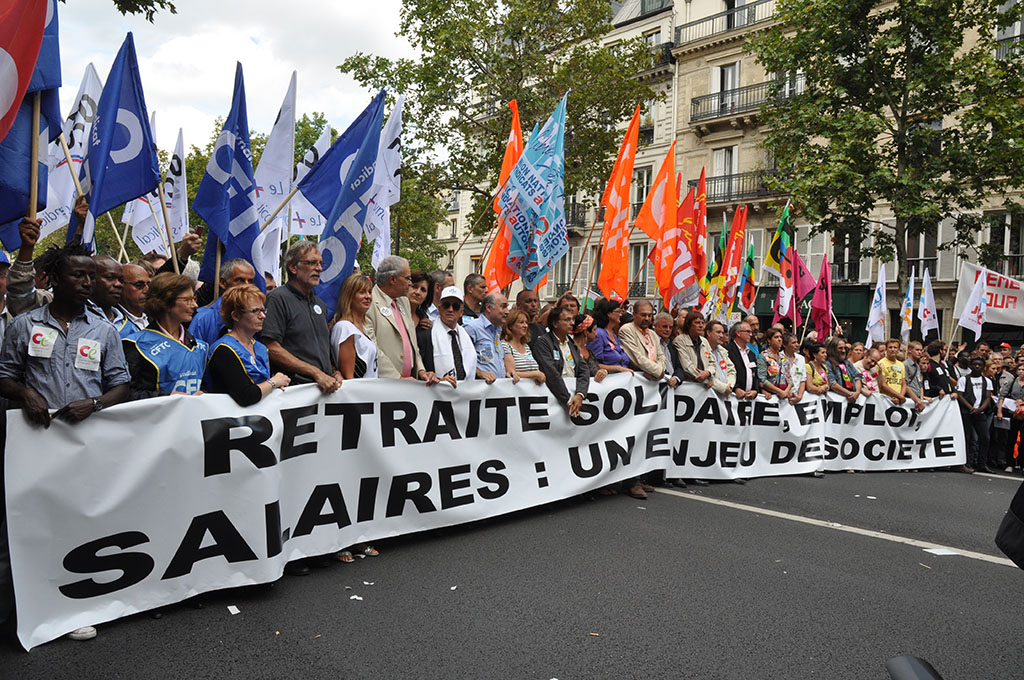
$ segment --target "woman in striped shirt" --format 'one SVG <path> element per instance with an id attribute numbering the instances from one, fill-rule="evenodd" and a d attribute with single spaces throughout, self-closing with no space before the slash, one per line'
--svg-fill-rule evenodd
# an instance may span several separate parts
<path id="1" fill-rule="evenodd" d="M 539 385 L 545 383 L 545 375 L 540 369 L 532 354 L 529 344 L 531 340 L 528 314 L 521 310 L 515 309 L 509 313 L 501 334 L 501 344 L 503 349 L 506 374 L 510 375 L 514 383 L 523 378 L 531 378 Z"/>

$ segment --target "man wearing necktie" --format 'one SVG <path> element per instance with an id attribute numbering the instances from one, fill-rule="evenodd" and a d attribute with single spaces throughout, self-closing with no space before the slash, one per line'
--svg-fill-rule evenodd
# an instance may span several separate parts
<path id="1" fill-rule="evenodd" d="M 372 302 L 364 323 L 364 332 L 378 347 L 378 377 L 383 378 L 421 379 L 433 385 L 439 381 L 434 373 L 424 368 L 412 323 L 408 295 L 411 273 L 407 259 L 391 255 L 382 260 L 377 270 L 376 283 L 372 292 Z"/>
<path id="2" fill-rule="evenodd" d="M 458 323 L 464 312 L 463 292 L 458 287 L 450 286 L 442 290 L 438 305 L 439 317 L 429 329 L 421 328 L 417 330 L 417 339 L 425 369 L 434 372 L 440 379 L 453 385 L 464 380 L 476 378 L 477 356 L 473 341 L 466 330 Z"/>

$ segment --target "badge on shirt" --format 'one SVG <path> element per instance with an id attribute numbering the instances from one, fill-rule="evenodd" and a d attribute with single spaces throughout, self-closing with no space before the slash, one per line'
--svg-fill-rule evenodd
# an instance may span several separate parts
<path id="1" fill-rule="evenodd" d="M 48 358 L 52 356 L 53 350 L 57 339 L 58 333 L 57 329 L 34 325 L 31 329 L 30 339 L 28 349 L 28 354 L 33 357 Z"/>
<path id="2" fill-rule="evenodd" d="M 320 315 L 324 312 L 323 311 L 319 304 L 313 304 L 313 309 L 316 314 Z"/>
<path id="3" fill-rule="evenodd" d="M 83 370 L 98 371 L 100 367 L 101 351 L 101 341 L 84 338 L 78 340 L 78 347 L 75 360 L 75 367 Z"/>
<path id="4" fill-rule="evenodd" d="M 389 306 L 379 305 L 379 311 L 382 316 L 389 317 L 392 315 L 392 311 Z"/>

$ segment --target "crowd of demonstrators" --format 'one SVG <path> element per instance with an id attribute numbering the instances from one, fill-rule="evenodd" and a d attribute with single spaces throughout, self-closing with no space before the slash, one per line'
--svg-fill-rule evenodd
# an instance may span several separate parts
<path id="1" fill-rule="evenodd" d="M 408 260 L 393 255 L 382 260 L 372 278 L 356 271 L 343 282 L 332 319 L 315 291 L 324 265 L 317 244 L 299 240 L 284 254 L 285 283 L 264 293 L 252 283 L 256 272 L 245 260 L 228 260 L 218 273 L 220 297 L 188 275 L 173 273 L 174 261 L 156 255 L 124 265 L 107 256 L 91 256 L 78 244 L 51 249 L 35 260 L 39 221 L 21 221 L 22 246 L 13 265 L 0 260 L 0 395 L 24 410 L 29 422 L 46 427 L 52 417 L 75 423 L 101 409 L 126 400 L 210 393 L 225 394 L 246 407 L 294 384 L 316 384 L 325 395 L 343 388 L 345 380 L 386 378 L 418 381 L 430 387 L 443 382 L 456 389 L 466 381 L 530 380 L 545 387 L 576 424 L 590 386 L 613 372 L 631 374 L 672 389 L 687 381 L 701 386 L 710 397 L 799 401 L 805 393 L 821 397 L 829 392 L 851 401 L 876 391 L 893 403 L 920 410 L 935 399 L 954 399 L 959 404 L 969 450 L 964 471 L 1019 468 L 1016 444 L 1024 425 L 1024 353 L 1004 343 L 995 352 L 985 342 L 973 347 L 891 340 L 871 346 L 806 333 L 803 343 L 785 327 L 774 326 L 761 333 L 758 317 L 751 314 L 729 326 L 693 310 L 671 313 L 648 300 L 598 299 L 589 313 L 570 292 L 541 310 L 536 291 L 519 291 L 512 309 L 502 291 L 488 291 L 485 278 L 471 273 L 458 288 L 447 271 L 411 272 Z M 334 554 L 290 562 L 284 571 L 297 576 L 336 560 L 351 562 L 356 555 L 378 555 L 375 547 L 359 543 Z M 597 492 L 646 498 L 656 483 L 680 486 L 707 481 L 632 478 Z M 9 577 L 0 516 L 0 620 L 9 608 Z M 191 235 L 175 253 L 179 266 L 193 268 L 198 237 Z M 97 348 L 95 354 L 76 356 L 81 341 Z M 96 635 L 93 628 L 74 632 L 79 640 Z"/>

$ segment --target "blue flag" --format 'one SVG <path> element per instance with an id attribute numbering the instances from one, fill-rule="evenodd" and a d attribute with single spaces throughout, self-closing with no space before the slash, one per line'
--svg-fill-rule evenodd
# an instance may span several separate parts
<path id="1" fill-rule="evenodd" d="M 253 251 L 260 232 L 259 216 L 254 204 L 255 190 L 242 65 L 237 63 L 231 109 L 218 138 L 193 202 L 192 207 L 205 221 L 210 231 L 200 270 L 200 280 L 213 284 L 216 279 L 216 245 L 218 241 L 223 245 L 222 261 L 240 257 L 252 264 L 255 272 L 255 284 L 264 291 L 266 286 L 262 268 L 255 265 L 257 258 Z"/>
<path id="2" fill-rule="evenodd" d="M 525 288 L 534 289 L 555 264 L 569 250 L 564 209 L 564 135 L 566 111 L 566 95 L 541 129 L 532 135 L 498 199 L 502 219 L 511 230 L 508 264 L 522 279 Z"/>
<path id="3" fill-rule="evenodd" d="M 83 189 L 89 196 L 89 215 L 82 231 L 82 244 L 92 246 L 96 217 L 115 207 L 153 191 L 160 181 L 157 152 L 145 104 L 132 33 L 129 32 L 115 58 L 98 104 L 82 169 Z M 75 237 L 69 225 L 67 240 L 71 241 Z"/>
<path id="4" fill-rule="evenodd" d="M 318 244 L 324 261 L 320 282 L 315 291 L 328 307 L 328 315 L 333 314 L 342 283 L 352 272 L 360 242 L 368 205 L 374 194 L 373 177 L 383 119 L 385 93 L 383 89 L 297 185 L 301 193 L 320 213 L 328 216 Z"/>
<path id="5" fill-rule="evenodd" d="M 57 10 L 57 0 L 47 0 L 48 4 L 44 31 L 39 53 L 26 93 L 11 129 L 0 144 L 0 226 L 0 242 L 11 251 L 21 246 L 17 225 L 29 211 L 32 140 L 32 103 L 36 92 L 40 92 L 40 135 L 37 141 L 38 149 L 37 211 L 45 206 L 48 182 L 47 165 L 47 145 L 60 134 L 62 122 L 59 109 L 58 90 L 61 84 Z"/>

